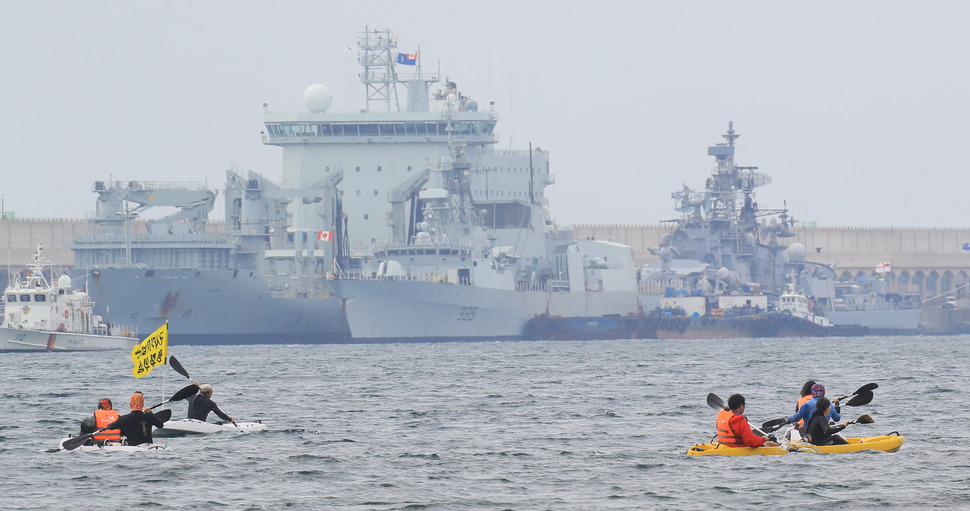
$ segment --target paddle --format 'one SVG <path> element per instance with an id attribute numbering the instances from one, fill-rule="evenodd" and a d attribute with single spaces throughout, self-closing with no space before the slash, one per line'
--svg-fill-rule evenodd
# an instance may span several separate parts
<path id="1" fill-rule="evenodd" d="M 65 450 L 73 450 L 84 444 L 96 434 L 101 432 L 108 428 L 102 428 L 94 432 L 77 436 L 64 441 L 60 447 Z M 185 387 L 174 394 L 171 398 L 149 408 L 155 408 L 169 402 L 182 400 L 190 396 L 195 395 L 198 391 L 198 386 L 193 384 Z M 156 415 L 164 422 L 170 419 L 172 414 L 171 410 L 162 410 Z"/>
<path id="2" fill-rule="evenodd" d="M 186 369 L 182 365 L 174 356 L 169 356 L 169 362 L 172 368 L 177 372 L 191 381 L 195 382 L 191 377 Z M 231 423 L 242 433 L 242 429 L 234 422 Z"/>
<path id="3" fill-rule="evenodd" d="M 857 419 L 848 422 L 848 424 L 871 424 L 875 422 L 869 415 L 864 414 Z"/>
<path id="4" fill-rule="evenodd" d="M 840 402 L 845 399 L 851 396 L 859 394 L 870 393 L 874 390 L 879 387 L 877 383 L 870 383 L 861 387 L 854 392 L 848 395 L 837 398 Z M 857 405 L 849 405 L 852 406 L 859 406 Z"/>
<path id="5" fill-rule="evenodd" d="M 873 394 L 870 390 L 870 392 L 859 393 L 853 397 L 848 402 L 844 403 L 847 406 L 861 406 L 870 403 L 873 398 Z"/>
<path id="6" fill-rule="evenodd" d="M 786 417 L 767 421 L 762 424 L 762 429 L 770 433 L 775 431 L 779 429 L 787 423 Z"/>
<path id="7" fill-rule="evenodd" d="M 195 381 L 189 376 L 189 374 L 178 360 L 173 356 L 169 356 L 169 363 L 174 370 L 191 381 Z"/>
<path id="8" fill-rule="evenodd" d="M 847 403 L 843 403 L 847 406 L 853 406 L 853 407 L 865 405 L 871 402 L 873 397 L 872 389 L 877 388 L 879 384 L 871 383 L 857 389 L 855 393 L 839 398 L 842 405 L 841 400 L 853 396 Z M 765 431 L 772 432 L 778 430 L 787 422 L 785 418 L 780 418 L 767 421 L 761 425 Z"/>
<path id="9" fill-rule="evenodd" d="M 713 393 L 709 393 L 707 397 L 707 404 L 711 407 L 718 410 L 729 410 L 729 409 L 723 400 Z M 760 433 L 761 436 L 771 439 L 769 435 L 760 429 L 749 425 L 755 432 Z"/>

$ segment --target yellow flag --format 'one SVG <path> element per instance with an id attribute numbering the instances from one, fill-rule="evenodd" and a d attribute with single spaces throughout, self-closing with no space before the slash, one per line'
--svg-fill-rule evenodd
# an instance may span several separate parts
<path id="1" fill-rule="evenodd" d="M 133 369 L 133 374 L 135 378 L 140 378 L 150 373 L 153 368 L 159 365 L 166 364 L 167 358 L 168 323 L 166 322 L 141 343 L 137 345 L 132 349 L 131 358 L 134 364 Z"/>

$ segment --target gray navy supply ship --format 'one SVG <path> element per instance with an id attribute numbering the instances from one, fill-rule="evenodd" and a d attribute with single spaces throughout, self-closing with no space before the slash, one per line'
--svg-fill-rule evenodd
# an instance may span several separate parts
<path id="1" fill-rule="evenodd" d="M 786 245 L 781 241 L 796 236 L 792 229 L 795 223 L 786 209 L 765 209 L 756 202 L 754 189 L 772 182 L 770 176 L 753 167 L 735 165 L 735 141 L 739 137 L 731 122 L 723 142 L 709 148 L 707 153 L 716 159 L 716 167 L 700 191 L 685 186 L 672 195 L 681 218 L 667 221 L 672 231 L 664 237 L 660 246 L 650 249 L 661 261 L 639 268 L 641 300 L 645 312 L 679 301 L 703 317 L 705 311 L 724 314 L 723 307 L 700 307 L 701 302 L 716 303 L 713 297 L 728 297 L 727 303 L 759 303 L 763 298 L 744 300 L 746 294 L 770 298 L 762 307 L 774 309 L 791 282 L 797 286 L 791 291 L 805 294 L 813 314 L 823 316 L 834 326 L 861 325 L 871 334 L 905 334 L 917 332 L 920 310 L 919 297 L 893 293 L 889 273 L 860 282 L 839 282 L 832 266 L 807 260 L 805 246 L 796 242 Z M 691 299 L 699 304 L 687 305 Z"/>
<path id="2" fill-rule="evenodd" d="M 333 100 L 328 88 L 317 83 L 304 91 L 305 113 L 265 112 L 263 143 L 282 147 L 282 186 L 258 174 L 229 171 L 225 192 L 225 233 L 205 230 L 217 194 L 203 185 L 141 181 L 96 182 L 93 190 L 99 195 L 91 234 L 75 239 L 76 268 L 89 273 L 88 290 L 107 321 L 134 325 L 143 337 L 168 320 L 172 344 L 315 343 L 399 339 L 416 340 L 522 336 L 525 321 L 534 314 L 622 314 L 637 311 L 635 276 L 631 248 L 611 243 L 570 240 L 570 230 L 557 230 L 550 220 L 543 188 L 553 182 L 547 152 L 540 150 L 503 150 L 496 148 L 496 112 L 463 95 L 454 82 L 422 70 L 420 53 L 398 53 L 396 36 L 388 30 L 368 30 L 359 34 L 358 49 L 366 103 L 359 113 L 328 112 Z M 147 222 L 148 234 L 131 233 L 132 220 L 153 207 L 173 207 L 175 213 Z M 407 89 L 403 109 L 398 94 L 401 84 Z"/>

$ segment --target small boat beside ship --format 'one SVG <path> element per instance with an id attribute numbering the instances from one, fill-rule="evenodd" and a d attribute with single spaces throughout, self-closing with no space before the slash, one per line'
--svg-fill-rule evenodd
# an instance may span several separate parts
<path id="1" fill-rule="evenodd" d="M 3 294 L 3 312 L 0 324 L 0 351 L 84 351 L 131 350 L 139 341 L 133 332 L 106 324 L 100 315 L 93 313 L 94 304 L 86 292 L 72 289 L 71 278 L 64 274 L 51 284 L 44 275 L 43 245 L 38 245 L 32 260 L 27 264 L 27 273 L 23 278 L 17 273 Z"/>

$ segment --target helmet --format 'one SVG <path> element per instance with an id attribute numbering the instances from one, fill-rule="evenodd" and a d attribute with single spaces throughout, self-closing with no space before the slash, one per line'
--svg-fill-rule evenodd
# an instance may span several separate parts
<path id="1" fill-rule="evenodd" d="M 132 394 L 131 398 L 130 403 L 131 410 L 142 410 L 144 407 L 144 397 L 141 392 L 136 392 Z"/>
<path id="2" fill-rule="evenodd" d="M 112 409 L 112 403 L 110 399 L 107 398 L 103 398 L 99 400 L 98 409 L 104 410 L 108 410 Z"/>
<path id="3" fill-rule="evenodd" d="M 817 383 L 812 386 L 811 391 L 813 397 L 820 397 L 825 395 L 825 389 L 823 385 Z"/>

